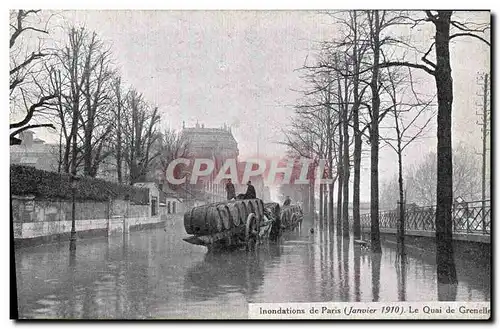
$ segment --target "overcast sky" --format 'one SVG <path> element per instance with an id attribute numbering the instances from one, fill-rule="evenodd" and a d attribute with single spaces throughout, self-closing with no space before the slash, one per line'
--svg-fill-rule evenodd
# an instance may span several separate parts
<path id="1" fill-rule="evenodd" d="M 193 126 L 198 121 L 208 127 L 219 127 L 225 123 L 232 126 L 242 158 L 255 155 L 258 143 L 261 156 L 284 155 L 285 148 L 275 142 L 283 140 L 281 131 L 286 125 L 300 94 L 295 91 L 303 88 L 299 72 L 294 71 L 302 66 L 306 57 L 313 58 L 317 41 L 333 39 L 335 28 L 330 18 L 312 11 L 135 11 L 67 11 L 62 13 L 63 19 L 52 20 L 55 25 L 83 25 L 96 32 L 112 46 L 112 51 L 125 83 L 133 86 L 162 111 L 162 126 L 180 129 L 184 120 L 187 126 Z M 474 39 L 457 38 L 452 47 L 452 65 L 454 84 L 454 143 L 462 142 L 480 148 L 480 129 L 475 123 L 479 88 L 476 82 L 477 73 L 489 70 L 489 48 Z M 415 143 L 408 151 L 405 160 L 408 164 L 419 161 L 425 153 L 436 149 L 436 139 L 430 135 Z M 382 148 L 380 164 L 381 181 L 394 175 L 396 168 L 394 162 L 396 158 L 390 149 Z M 362 201 L 369 200 L 369 159 L 363 161 L 362 178 Z M 421 88 L 428 88 L 428 93 L 434 93 L 434 81 L 428 76 L 422 75 Z M 425 43 L 429 41 L 432 33 L 414 31 L 415 37 Z M 474 20 L 487 21 L 490 14 L 474 13 Z M 64 34 L 53 33 L 54 38 L 64 39 Z M 435 133 L 435 122 L 430 132 Z"/>

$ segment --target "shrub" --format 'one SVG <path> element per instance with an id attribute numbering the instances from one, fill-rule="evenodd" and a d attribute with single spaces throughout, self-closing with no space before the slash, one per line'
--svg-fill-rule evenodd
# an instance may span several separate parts
<path id="1" fill-rule="evenodd" d="M 10 180 L 11 194 L 16 195 L 33 195 L 38 199 L 54 200 L 61 199 L 68 200 L 72 198 L 72 193 L 70 175 L 62 173 L 51 172 L 37 169 L 33 167 L 16 165 L 11 165 L 10 170 Z M 142 204 L 147 204 L 149 201 L 149 188 L 141 188 L 109 182 L 104 180 L 87 177 L 79 177 L 76 183 L 75 196 L 76 200 L 84 200 L 105 201 L 110 198 L 119 199 L 129 199 L 135 203 Z"/>

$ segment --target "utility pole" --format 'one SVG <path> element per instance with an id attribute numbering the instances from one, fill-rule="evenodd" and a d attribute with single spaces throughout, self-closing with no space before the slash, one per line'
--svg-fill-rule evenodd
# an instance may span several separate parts
<path id="1" fill-rule="evenodd" d="M 483 77 L 479 78 L 483 81 L 479 81 L 483 84 L 482 89 L 482 94 L 479 95 L 482 96 L 482 113 L 475 113 L 481 117 L 481 122 L 476 122 L 481 126 L 482 132 L 482 153 L 481 151 L 482 159 L 482 193 L 481 197 L 482 203 L 482 223 L 483 231 L 486 229 L 485 224 L 485 213 L 486 185 L 486 155 L 488 150 L 487 147 L 487 138 L 489 133 L 488 126 L 488 122 L 490 117 L 488 108 L 489 102 L 488 103 L 489 81 L 489 74 L 485 73 Z"/>

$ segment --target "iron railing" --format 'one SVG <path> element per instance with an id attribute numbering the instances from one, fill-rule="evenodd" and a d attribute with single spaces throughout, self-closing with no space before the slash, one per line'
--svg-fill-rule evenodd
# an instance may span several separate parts
<path id="1" fill-rule="evenodd" d="M 452 213 L 453 221 L 453 233 L 469 233 L 490 235 L 491 229 L 491 209 L 490 200 L 482 201 L 462 202 L 454 204 Z M 405 212 L 405 229 L 409 231 L 413 230 L 422 231 L 435 231 L 435 224 L 436 206 L 427 206 L 423 207 L 413 206 L 407 206 Z M 379 227 L 397 229 L 399 218 L 399 210 L 395 210 L 379 212 Z M 360 216 L 361 224 L 362 227 L 371 227 L 371 218 L 369 213 Z"/>

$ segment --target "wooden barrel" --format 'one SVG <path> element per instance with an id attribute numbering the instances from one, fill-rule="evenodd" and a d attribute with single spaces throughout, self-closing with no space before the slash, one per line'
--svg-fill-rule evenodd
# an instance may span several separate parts
<path id="1" fill-rule="evenodd" d="M 199 235 L 206 234 L 210 232 L 210 228 L 208 227 L 207 218 L 207 210 L 209 209 L 209 205 L 201 205 L 203 206 L 194 207 L 190 212 L 185 214 L 184 220 L 184 224 L 186 233 L 191 234 Z"/>
<path id="2" fill-rule="evenodd" d="M 223 221 L 217 208 L 217 204 L 212 204 L 212 205 L 208 207 L 207 216 L 206 214 L 207 227 L 208 229 L 206 233 L 211 234 L 221 232 L 225 229 L 224 228 Z"/>
<path id="3" fill-rule="evenodd" d="M 249 212 L 246 205 L 244 201 L 241 201 L 237 203 L 237 206 L 239 210 L 240 220 L 241 224 L 239 225 L 245 225 Z"/>
<path id="4" fill-rule="evenodd" d="M 254 213 L 257 217 L 259 215 L 258 212 L 258 207 L 255 199 L 249 199 L 251 200 L 247 200 L 250 210 L 250 213 Z"/>
<path id="5" fill-rule="evenodd" d="M 249 214 L 254 213 L 260 221 L 264 215 L 264 205 L 261 199 L 252 199 L 250 200 L 240 200 L 232 202 L 220 202 L 196 207 L 184 214 L 184 226 L 187 233 L 197 235 L 209 235 L 225 231 L 237 226 L 245 225 Z M 290 219 L 289 214 L 286 219 Z M 290 225 L 289 221 L 285 221 Z"/>
<path id="6" fill-rule="evenodd" d="M 248 214 L 253 213 L 257 215 L 255 207 L 256 207 L 256 205 L 253 199 L 248 199 L 243 201 L 245 204 L 247 208 Z"/>
<path id="7" fill-rule="evenodd" d="M 262 200 L 260 199 L 257 200 L 257 201 L 259 209 L 260 214 L 263 215 L 264 213 L 264 204 Z"/>
<path id="8" fill-rule="evenodd" d="M 240 210 L 236 203 L 235 202 L 231 202 L 227 204 L 231 218 L 233 225 L 236 227 L 240 226 L 241 224 Z"/>
<path id="9" fill-rule="evenodd" d="M 222 224 L 224 230 L 227 230 L 233 227 L 230 214 L 229 209 L 226 203 L 220 203 L 217 207 L 218 213 L 219 211 L 219 216 L 221 220 Z"/>
<path id="10" fill-rule="evenodd" d="M 252 201 L 255 207 L 256 214 L 261 218 L 264 216 L 263 209 L 261 206 L 262 201 L 259 199 L 254 199 Z"/>

